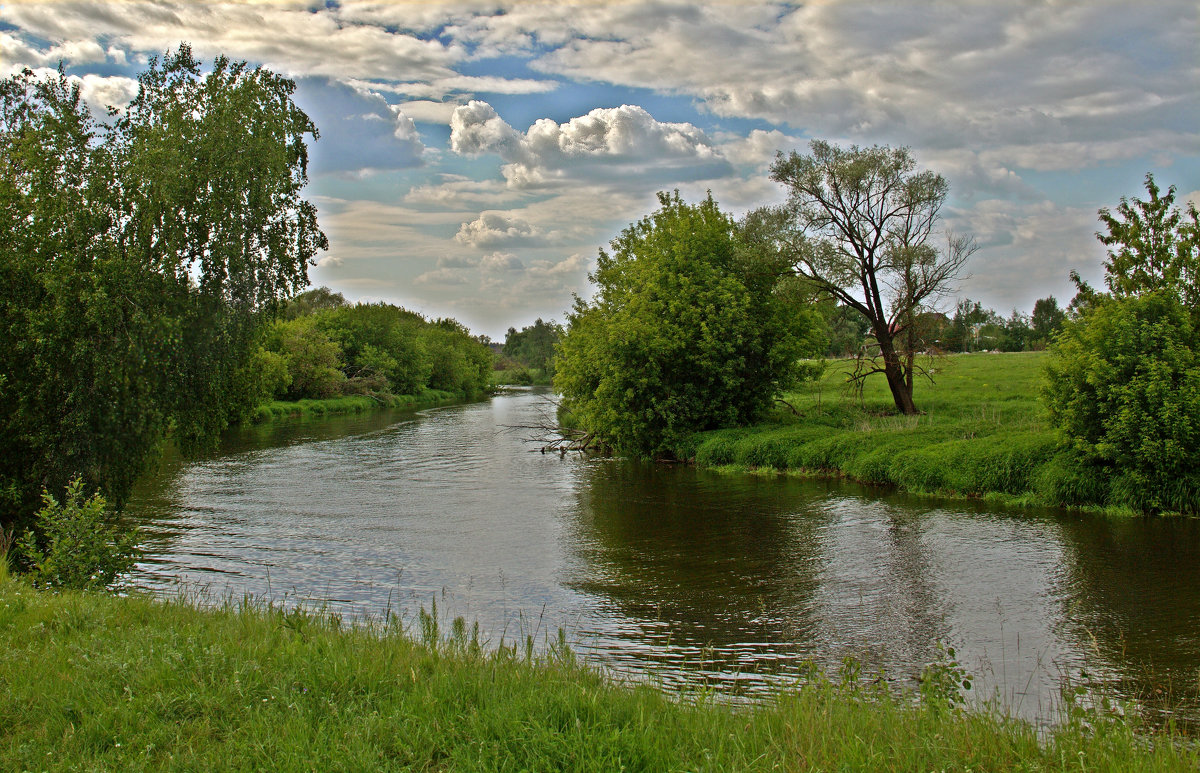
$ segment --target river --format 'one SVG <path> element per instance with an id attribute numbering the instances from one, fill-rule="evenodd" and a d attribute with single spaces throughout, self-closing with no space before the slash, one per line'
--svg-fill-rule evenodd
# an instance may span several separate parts
<path id="1" fill-rule="evenodd" d="M 214 456 L 189 463 L 170 457 L 140 485 L 129 509 L 146 527 L 145 555 L 132 580 L 142 588 L 218 601 L 248 595 L 281 603 L 319 604 L 349 617 L 395 615 L 412 624 L 420 607 L 478 622 L 489 644 L 534 639 L 540 646 L 561 629 L 580 656 L 622 678 L 649 679 L 669 689 L 699 688 L 748 697 L 795 677 L 809 660 L 831 672 L 849 655 L 898 683 L 910 683 L 945 643 L 974 677 L 974 700 L 997 698 L 1009 711 L 1040 722 L 1054 719 L 1065 680 L 1137 701 L 1155 722 L 1175 713 L 1194 724 L 1200 663 L 1200 519 L 1115 519 L 1055 511 L 1003 510 L 982 503 L 918 498 L 839 482 L 712 472 L 690 468 L 541 453 L 510 426 L 536 422 L 546 396 L 530 390 L 418 414 L 385 414 L 270 425 L 233 432 Z"/>

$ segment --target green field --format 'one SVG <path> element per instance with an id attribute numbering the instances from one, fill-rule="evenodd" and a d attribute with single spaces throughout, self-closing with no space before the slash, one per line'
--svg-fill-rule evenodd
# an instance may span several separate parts
<path id="1" fill-rule="evenodd" d="M 752 427 L 696 434 L 678 453 L 702 466 L 779 470 L 821 475 L 839 475 L 869 484 L 890 485 L 918 493 L 989 498 L 1015 504 L 1104 508 L 1120 512 L 1119 503 L 1112 501 L 1101 472 L 1087 469 L 1061 448 L 1056 432 L 1048 425 L 1037 397 L 1046 352 L 950 355 L 931 362 L 934 382 L 920 381 L 913 392 L 920 416 L 898 416 L 882 375 L 869 379 L 861 397 L 846 388 L 849 361 L 830 361 L 823 377 L 784 397 L 790 407 L 779 404 L 768 421 Z"/>
<path id="2" fill-rule="evenodd" d="M 1079 709 L 1049 732 L 989 711 L 963 710 L 953 699 L 956 670 L 931 668 L 923 699 L 892 693 L 864 679 L 836 683 L 819 676 L 756 706 L 728 706 L 705 694 L 668 695 L 646 686 L 619 685 L 578 664 L 565 646 L 482 647 L 461 622 L 443 636 L 428 615 L 407 635 L 399 625 L 349 626 L 334 617 L 250 605 L 204 610 L 185 603 L 72 592 L 38 592 L 0 572 L 0 769 L 16 771 L 260 770 L 297 771 L 426 770 L 430 771 L 1051 770 L 1101 771 L 1196 770 L 1200 759 L 1193 741 L 1166 729 L 1140 734 L 1130 720 Z"/>

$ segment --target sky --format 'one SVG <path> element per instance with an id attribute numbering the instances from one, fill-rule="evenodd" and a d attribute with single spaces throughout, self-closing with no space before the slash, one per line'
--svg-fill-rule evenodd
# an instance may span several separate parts
<path id="1" fill-rule="evenodd" d="M 0 77 L 27 67 L 49 73 L 61 63 L 95 111 L 129 102 L 148 59 L 186 43 L 207 63 L 219 54 L 266 67 L 297 81 L 296 101 L 318 125 L 307 193 L 331 242 L 309 276 L 355 301 L 388 301 L 433 317 L 450 316 L 495 339 L 538 318 L 564 320 L 575 293 L 587 298 L 598 249 L 656 206 L 655 192 L 677 189 L 690 201 L 711 193 L 734 216 L 785 197 L 768 172 L 777 152 L 806 151 L 810 140 L 910 148 L 920 167 L 942 173 L 951 185 L 942 225 L 946 231 L 975 237 L 979 247 L 951 298 L 969 297 L 1006 315 L 1052 293 L 1064 306 L 1073 294 L 1070 270 L 1099 285 L 1105 253 L 1095 236 L 1098 209 L 1144 193 L 1145 174 L 1200 203 L 1200 6 L 1195 0 L 915 2 L 469 2 L 175 2 L 25 2 L 0 1 Z"/>

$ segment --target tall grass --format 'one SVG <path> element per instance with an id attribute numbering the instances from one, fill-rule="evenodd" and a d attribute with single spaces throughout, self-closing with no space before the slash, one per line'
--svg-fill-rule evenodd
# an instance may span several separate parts
<path id="1" fill-rule="evenodd" d="M 731 706 L 696 697 L 667 696 L 646 686 L 617 685 L 576 662 L 561 641 L 534 653 L 533 646 L 486 646 L 459 620 L 444 637 L 433 614 L 422 615 L 412 639 L 394 622 L 349 627 L 339 617 L 247 604 L 204 610 L 185 603 L 72 592 L 39 593 L 11 579 L 0 585 L 0 770 L 452 770 L 456 771 L 1019 770 L 1196 770 L 1200 757 L 1189 740 L 1171 732 L 1141 737 L 1127 721 L 1084 712 L 1041 734 L 1032 726 L 991 712 L 963 710 L 935 673 L 924 701 L 852 678 L 840 683 L 816 676 L 756 706 Z M 958 674 L 942 670 L 952 685 Z"/>
<path id="2" fill-rule="evenodd" d="M 848 477 L 865 483 L 896 486 L 915 493 L 993 498 L 1010 503 L 1093 507 L 1126 513 L 1102 471 L 1090 468 L 1061 443 L 1057 432 L 1048 424 L 1037 396 L 1046 353 L 996 353 L 953 355 L 934 362 L 934 383 L 919 382 L 914 393 L 920 416 L 898 416 L 883 378 L 869 380 L 861 396 L 845 389 L 847 363 L 832 362 L 821 379 L 783 397 L 788 407 L 781 405 L 765 422 L 752 427 L 700 433 L 681 445 L 676 453 L 703 466 L 730 466 Z"/>

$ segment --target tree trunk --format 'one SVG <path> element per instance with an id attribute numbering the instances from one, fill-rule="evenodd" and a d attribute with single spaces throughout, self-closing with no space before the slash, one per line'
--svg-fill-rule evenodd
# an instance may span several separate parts
<path id="1" fill-rule="evenodd" d="M 918 413 L 913 400 L 911 382 L 906 381 L 904 369 L 890 337 L 882 338 L 877 335 L 877 339 L 884 364 L 885 375 L 897 409 L 905 415 L 913 415 Z"/>

